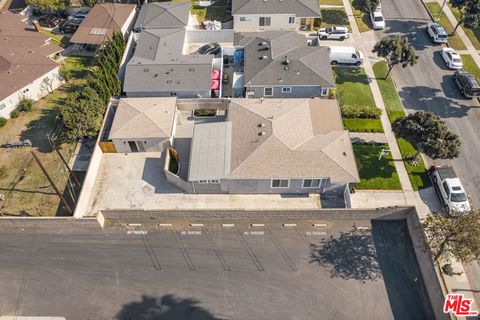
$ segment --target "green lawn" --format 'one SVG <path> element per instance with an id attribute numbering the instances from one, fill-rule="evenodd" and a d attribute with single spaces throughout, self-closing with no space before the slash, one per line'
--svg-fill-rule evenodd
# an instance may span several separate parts
<path id="1" fill-rule="evenodd" d="M 226 13 L 226 0 L 219 0 L 210 6 L 206 7 L 198 6 L 197 2 L 193 1 L 192 3 L 191 14 L 196 14 L 199 22 L 204 22 L 202 21 L 209 20 L 226 21 L 228 17 Z"/>
<path id="2" fill-rule="evenodd" d="M 451 47 L 457 50 L 465 50 L 466 46 L 458 35 L 458 34 L 452 35 L 454 36 L 449 35 L 448 40 L 449 43 Z M 450 22 L 447 17 L 445 13 L 443 12 L 440 17 L 439 21 L 438 21 L 446 30 L 449 34 L 453 31 L 454 27 Z M 436 2 L 427 2 L 426 5 L 431 13 L 436 19 L 441 8 L 440 4 Z"/>
<path id="3" fill-rule="evenodd" d="M 348 19 L 347 15 L 344 9 L 326 9 L 322 8 L 321 11 L 322 15 L 322 19 L 321 26 L 323 28 L 330 26 L 343 26 L 348 27 L 351 32 L 351 28 Z"/>
<path id="4" fill-rule="evenodd" d="M 462 27 L 465 33 L 472 43 L 475 48 L 475 49 L 480 50 L 480 30 L 479 28 L 475 29 L 468 28 L 463 25 L 462 26 Z M 457 20 L 460 20 L 460 10 L 456 8 L 452 7 L 450 3 L 448 3 L 448 5 L 452 11 Z"/>
<path id="5" fill-rule="evenodd" d="M 318 0 L 318 4 L 321 5 L 330 5 L 343 6 L 343 1 L 341 0 Z"/>
<path id="6" fill-rule="evenodd" d="M 350 119 L 344 118 L 343 120 L 343 124 L 345 129 L 353 132 L 384 132 L 383 129 L 382 124 L 380 119 L 362 119 L 356 118 Z"/>
<path id="7" fill-rule="evenodd" d="M 375 106 L 375 104 L 369 84 L 368 79 L 363 68 L 355 67 L 334 67 L 333 69 L 336 83 L 337 85 L 337 95 L 340 105 Z"/>
<path id="8" fill-rule="evenodd" d="M 480 80 L 480 69 L 474 60 L 471 55 L 465 54 L 467 55 L 461 55 L 461 57 L 463 64 L 463 69 L 471 73 L 479 80 Z"/>
<path id="9" fill-rule="evenodd" d="M 402 138 L 398 138 L 397 141 L 407 171 L 408 172 L 410 181 L 414 190 L 417 191 L 424 188 L 429 187 L 431 183 L 426 170 L 425 164 L 419 155 L 417 166 L 413 166 L 410 162 L 405 160 L 409 156 L 416 154 L 416 148 L 409 142 Z"/>
<path id="10" fill-rule="evenodd" d="M 354 0 L 350 0 L 350 4 L 351 4 L 356 22 L 360 32 L 364 32 L 368 31 L 373 30 L 373 29 L 369 16 L 363 12 L 354 8 L 352 2 Z"/>
<path id="11" fill-rule="evenodd" d="M 56 34 L 42 28 L 41 30 L 41 34 L 42 33 L 49 37 L 53 39 L 53 42 L 64 48 L 68 47 L 70 44 L 70 38 L 65 36 L 61 34 Z"/>
<path id="12" fill-rule="evenodd" d="M 357 144 L 353 144 L 353 148 L 357 162 L 358 167 L 361 180 L 356 186 L 357 189 L 382 190 L 401 190 L 401 185 L 394 164 L 390 154 L 382 157 L 382 159 L 378 160 L 381 150 L 382 149 L 388 149 L 388 146 L 378 146 Z"/>
<path id="13" fill-rule="evenodd" d="M 381 93 L 386 109 L 390 122 L 392 122 L 406 114 L 404 110 L 391 76 L 390 75 L 388 79 L 384 79 L 387 73 L 388 69 L 386 62 L 382 61 L 373 64 L 373 69 L 378 85 L 380 89 Z"/>

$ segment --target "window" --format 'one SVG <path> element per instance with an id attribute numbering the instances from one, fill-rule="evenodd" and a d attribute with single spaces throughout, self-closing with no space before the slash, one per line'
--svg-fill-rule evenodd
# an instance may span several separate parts
<path id="1" fill-rule="evenodd" d="M 0 110 L 2 110 L 6 108 L 7 107 L 5 103 L 1 103 L 0 106 Z"/>
<path id="2" fill-rule="evenodd" d="M 447 196 L 448 198 L 450 195 L 450 191 L 446 181 L 444 181 L 443 184 L 443 186 Z"/>
<path id="3" fill-rule="evenodd" d="M 177 93 L 175 92 L 170 92 L 170 96 L 177 96 Z"/>
<path id="4" fill-rule="evenodd" d="M 199 180 L 198 183 L 201 184 L 207 184 L 208 182 L 208 180 Z"/>
<path id="5" fill-rule="evenodd" d="M 269 17 L 259 17 L 259 26 L 270 26 L 271 24 L 271 18 Z"/>
<path id="6" fill-rule="evenodd" d="M 271 184 L 271 188 L 288 188 L 289 186 L 289 179 L 272 179 Z"/>
<path id="7" fill-rule="evenodd" d="M 303 182 L 303 188 L 319 188 L 321 184 L 321 179 L 304 179 Z"/>
<path id="8" fill-rule="evenodd" d="M 290 93 L 292 91 L 291 87 L 283 87 L 282 89 L 282 93 Z"/>
<path id="9" fill-rule="evenodd" d="M 209 180 L 209 183 L 214 184 L 219 184 L 220 182 L 220 180 L 216 179 L 212 180 Z"/>
<path id="10" fill-rule="evenodd" d="M 24 93 L 29 92 L 29 88 L 27 88 L 22 91 Z"/>
<path id="11" fill-rule="evenodd" d="M 295 17 L 289 17 L 289 24 L 294 24 L 295 22 Z"/>
<path id="12" fill-rule="evenodd" d="M 264 96 L 273 96 L 273 88 L 271 87 L 268 87 L 264 88 Z"/>
<path id="13" fill-rule="evenodd" d="M 251 17 L 240 17 L 240 20 L 241 22 L 250 21 L 252 20 Z"/>
<path id="14" fill-rule="evenodd" d="M 327 88 L 322 88 L 321 91 L 321 96 L 327 96 L 329 91 L 329 89 Z"/>

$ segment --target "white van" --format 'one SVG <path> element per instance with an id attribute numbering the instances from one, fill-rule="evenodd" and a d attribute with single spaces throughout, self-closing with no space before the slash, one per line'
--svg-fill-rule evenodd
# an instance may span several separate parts
<path id="1" fill-rule="evenodd" d="M 341 64 L 347 64 L 362 65 L 364 57 L 362 53 L 357 50 L 353 47 L 341 46 L 330 46 L 330 60 L 332 65 Z"/>

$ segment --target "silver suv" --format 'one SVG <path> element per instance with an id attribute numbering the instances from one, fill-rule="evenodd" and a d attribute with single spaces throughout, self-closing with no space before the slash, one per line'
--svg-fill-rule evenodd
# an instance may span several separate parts
<path id="1" fill-rule="evenodd" d="M 448 40 L 448 35 L 444 27 L 437 23 L 429 23 L 427 27 L 427 31 L 433 42 L 438 43 L 446 43 Z"/>
<path id="2" fill-rule="evenodd" d="M 317 34 L 318 34 L 319 39 L 323 40 L 332 39 L 339 40 L 343 40 L 349 38 L 348 28 L 344 27 L 339 27 L 334 26 L 330 27 L 324 28 L 319 29 Z"/>

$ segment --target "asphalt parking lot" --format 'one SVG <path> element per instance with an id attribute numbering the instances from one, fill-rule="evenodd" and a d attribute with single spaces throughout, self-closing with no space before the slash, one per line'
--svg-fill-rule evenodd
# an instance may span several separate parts
<path id="1" fill-rule="evenodd" d="M 190 226 L 187 222 L 169 227 L 101 229 L 95 225 L 78 227 L 48 227 L 0 226 L 0 296 L 0 315 L 37 316 L 54 316 L 69 319 L 333 319 L 434 319 L 404 222 L 386 221 L 344 221 L 326 221 L 325 226 L 317 226 L 304 222 L 288 227 L 275 222 L 253 227 L 246 220 L 229 227 L 207 222 L 202 226 Z"/>

